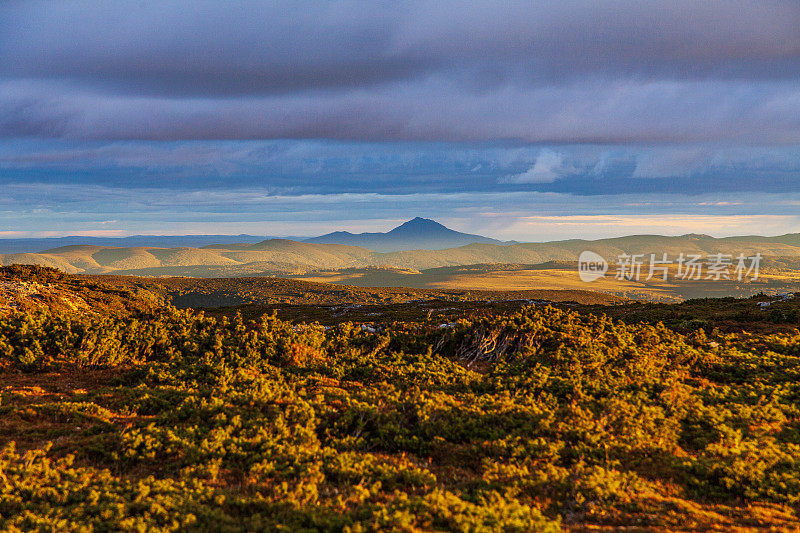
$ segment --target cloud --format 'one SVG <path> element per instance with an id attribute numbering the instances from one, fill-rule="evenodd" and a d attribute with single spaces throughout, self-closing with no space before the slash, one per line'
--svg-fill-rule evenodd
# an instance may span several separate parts
<path id="1" fill-rule="evenodd" d="M 446 141 L 469 142 L 508 140 L 535 143 L 681 143 L 715 141 L 762 144 L 800 143 L 800 83 L 784 82 L 764 86 L 743 81 L 672 82 L 608 81 L 558 87 L 520 87 L 506 86 L 485 94 L 466 93 L 450 86 L 447 81 L 430 79 L 400 88 L 388 87 L 374 90 L 310 95 L 298 94 L 246 99 L 174 99 L 112 95 L 68 87 L 52 82 L 0 82 L 0 137 L 31 136 L 96 140 L 266 139 L 307 138 L 370 141 Z M 784 102 L 777 114 L 774 102 Z"/>
<path id="2" fill-rule="evenodd" d="M 142 94 L 197 94 L 201 95 L 270 94 L 302 90 L 359 87 L 428 76 L 432 72 L 449 71 L 454 78 L 473 77 L 477 87 L 506 82 L 523 83 L 564 79 L 591 73 L 636 74 L 647 77 L 792 79 L 798 75 L 800 5 L 792 1 L 692 0 L 581 0 L 570 2 L 445 3 L 432 1 L 403 1 L 385 5 L 346 1 L 298 5 L 289 1 L 270 2 L 242 1 L 233 6 L 213 1 L 105 2 L 98 0 L 61 3 L 39 1 L 5 2 L 1 11 L 0 64 L 5 72 L 19 78 L 57 78 L 111 85 L 117 89 Z"/>
<path id="3" fill-rule="evenodd" d="M 339 229 L 363 231 L 386 230 L 411 217 L 410 213 L 436 219 L 458 230 L 499 236 L 505 239 L 536 241 L 558 238 L 593 238 L 645 232 L 679 234 L 700 231 L 716 235 L 751 234 L 757 227 L 760 234 L 779 234 L 800 230 L 800 218 L 797 214 L 800 193 L 768 194 L 755 192 L 695 195 L 631 194 L 601 197 L 527 191 L 507 192 L 463 192 L 396 194 L 362 193 L 316 194 L 275 194 L 260 188 L 197 189 L 129 188 L 92 185 L 31 183 L 8 183 L 0 197 L 0 225 L 5 231 L 22 232 L 57 231 L 81 235 L 88 231 L 111 231 L 123 234 L 246 233 L 261 235 L 315 235 Z"/>
<path id="4" fill-rule="evenodd" d="M 584 238 L 599 238 L 646 234 L 669 235 L 680 235 L 699 232 L 719 237 L 752 234 L 754 228 L 759 228 L 758 233 L 764 235 L 784 234 L 787 228 L 800 229 L 800 217 L 793 215 L 722 215 L 674 214 L 662 215 L 644 214 L 617 214 L 582 216 L 569 215 L 559 216 L 537 216 L 521 217 L 504 230 L 510 233 L 537 235 L 548 235 L 548 238 L 574 238 L 577 234 Z"/>
<path id="5" fill-rule="evenodd" d="M 529 168 L 526 172 L 509 177 L 500 179 L 501 183 L 513 183 L 517 184 L 530 183 L 550 183 L 561 177 L 564 171 L 564 155 L 544 148 L 540 153 L 533 166 Z"/>
<path id="6" fill-rule="evenodd" d="M 27 181 L 54 184 L 99 185 L 137 189 L 151 188 L 219 191 L 227 189 L 259 188 L 273 194 L 325 194 L 350 193 L 407 194 L 421 193 L 545 191 L 582 195 L 623 195 L 629 193 L 681 193 L 758 191 L 779 193 L 797 191 L 800 184 L 796 178 L 800 169 L 800 146 L 643 145 L 510 145 L 503 143 L 375 143 L 304 140 L 233 141 L 131 141 L 99 142 L 26 139 L 0 142 L 0 186 Z"/>
<path id="7" fill-rule="evenodd" d="M 706 147 L 691 146 L 693 147 L 661 148 L 637 156 L 637 162 L 632 177 L 637 178 L 646 178 L 683 177 L 690 176 L 696 172 L 709 170 L 710 163 L 713 153 Z"/>
<path id="8" fill-rule="evenodd" d="M 794 0 L 593 0 L 455 3 L 426 0 L 372 3 L 343 0 L 316 3 L 183 1 L 137 2 L 9 0 L 0 4 L 0 225 L 10 231 L 82 228 L 88 231 L 181 231 L 213 225 L 263 234 L 266 223 L 326 225 L 338 220 L 400 221 L 408 210 L 464 225 L 486 223 L 478 213 L 514 211 L 518 215 L 629 214 L 646 209 L 681 217 L 688 209 L 723 217 L 763 208 L 738 195 L 757 197 L 788 217 L 797 207 L 775 202 L 800 191 L 800 4 Z"/>
<path id="9" fill-rule="evenodd" d="M 782 144 L 800 142 L 800 7 L 795 1 L 694 0 L 577 0 L 572 2 L 450 3 L 411 0 L 382 5 L 345 1 L 298 5 L 292 2 L 237 2 L 235 6 L 212 1 L 108 2 L 86 0 L 66 3 L 10 1 L 0 4 L 0 137 L 35 136 L 49 138 L 155 140 L 320 138 L 377 141 L 515 141 L 538 143 L 614 143 L 724 141 Z"/>

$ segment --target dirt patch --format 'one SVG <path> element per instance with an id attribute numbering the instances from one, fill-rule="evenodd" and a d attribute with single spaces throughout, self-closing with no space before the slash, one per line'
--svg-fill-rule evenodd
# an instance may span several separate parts
<path id="1" fill-rule="evenodd" d="M 81 394 L 108 386 L 116 379 L 131 369 L 120 367 L 113 368 L 86 370 L 87 369 L 52 372 L 30 373 L 8 372 L 0 372 L 0 392 L 11 392 L 18 393 L 22 391 L 27 391 L 27 395 L 39 396 L 51 394 Z"/>

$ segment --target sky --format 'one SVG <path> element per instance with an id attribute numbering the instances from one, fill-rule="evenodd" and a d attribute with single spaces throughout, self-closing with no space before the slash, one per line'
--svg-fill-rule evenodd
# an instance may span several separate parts
<path id="1" fill-rule="evenodd" d="M 639 233 L 732 235 L 800 233 L 800 2 L 792 1 L 686 0 L 471 2 L 255 2 L 99 1 L 47 2 L 6 0 L 0 4 L 0 238 L 76 235 L 193 234 L 316 235 L 335 230 L 382 231 L 420 215 L 462 231 L 524 241 L 605 237 Z"/>

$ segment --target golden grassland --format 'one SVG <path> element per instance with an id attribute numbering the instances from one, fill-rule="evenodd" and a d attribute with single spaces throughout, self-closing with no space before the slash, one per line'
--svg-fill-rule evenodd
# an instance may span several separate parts
<path id="1" fill-rule="evenodd" d="M 165 295 L 178 307 L 210 307 L 218 305 L 259 304 L 275 303 L 331 305 L 410 302 L 431 299 L 455 301 L 498 299 L 538 299 L 556 301 L 575 301 L 581 303 L 611 304 L 625 300 L 623 298 L 579 288 L 568 290 L 555 289 L 497 290 L 486 291 L 467 288 L 451 289 L 430 289 L 405 286 L 387 286 L 365 287 L 277 277 L 227 278 L 153 278 L 126 276 L 79 276 L 74 279 L 85 279 L 130 288 L 139 288 Z"/>
<path id="2" fill-rule="evenodd" d="M 393 269 L 349 269 L 341 271 L 324 271 L 292 276 L 293 279 L 369 287 L 392 286 L 406 286 L 432 289 L 502 291 L 549 290 L 589 290 L 624 298 L 666 302 L 676 302 L 690 298 L 735 296 L 748 297 L 758 293 L 794 292 L 800 289 L 800 271 L 770 267 L 762 268 L 758 280 L 715 280 L 711 279 L 685 280 L 677 278 L 677 267 L 671 267 L 667 281 L 655 276 L 650 280 L 645 266 L 639 279 L 618 279 L 613 268 L 601 279 L 588 283 L 581 280 L 578 274 L 577 263 L 561 263 L 537 265 L 469 265 L 417 271 L 400 271 Z"/>
<path id="3" fill-rule="evenodd" d="M 561 290 L 489 291 L 461 289 L 423 289 L 407 287 L 361 287 L 269 277 L 244 278 L 149 278 L 126 276 L 77 276 L 73 278 L 98 283 L 110 284 L 129 290 L 142 290 L 159 295 L 166 301 L 180 308 L 203 308 L 211 315 L 232 317 L 239 312 L 247 318 L 256 318 L 266 313 L 276 312 L 280 319 L 314 321 L 329 325 L 348 320 L 367 322 L 371 321 L 437 319 L 446 322 L 475 313 L 512 312 L 532 303 L 615 305 L 624 302 L 624 298 L 583 290 Z"/>

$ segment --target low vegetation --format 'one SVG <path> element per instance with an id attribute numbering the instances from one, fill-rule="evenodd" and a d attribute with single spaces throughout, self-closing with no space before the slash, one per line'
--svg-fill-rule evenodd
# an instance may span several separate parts
<path id="1" fill-rule="evenodd" d="M 86 276 L 85 279 L 134 291 L 143 291 L 156 294 L 177 308 L 201 308 L 216 316 L 233 316 L 238 313 L 248 318 L 256 318 L 266 313 L 276 312 L 280 318 L 333 325 L 344 320 L 367 322 L 371 321 L 412 320 L 441 317 L 447 321 L 468 315 L 478 310 L 491 312 L 514 311 L 531 302 L 549 302 L 569 305 L 582 304 L 611 305 L 625 302 L 625 298 L 583 290 L 515 290 L 497 291 L 458 289 L 425 289 L 402 287 L 360 287 L 269 277 L 239 278 L 151 278 L 127 276 Z"/>
<path id="2" fill-rule="evenodd" d="M 756 334 L 699 327 L 681 330 L 638 318 L 628 321 L 542 305 L 444 323 L 427 320 L 362 324 L 342 322 L 332 327 L 285 321 L 268 314 L 253 319 L 216 317 L 194 310 L 156 304 L 151 294 L 57 274 L 49 269 L 3 271 L 5 280 L 39 284 L 104 307 L 36 306 L 3 309 L 0 322 L 0 530 L 85 531 L 89 530 L 480 531 L 553 531 L 622 526 L 659 530 L 797 529 L 800 525 L 800 333 L 794 328 Z"/>

